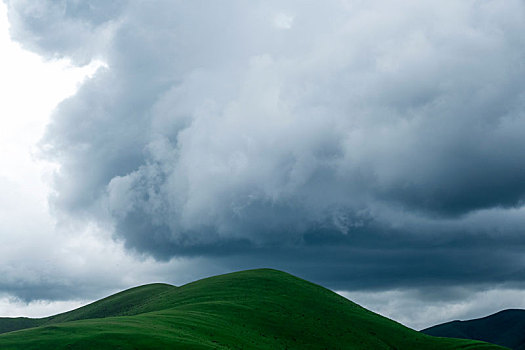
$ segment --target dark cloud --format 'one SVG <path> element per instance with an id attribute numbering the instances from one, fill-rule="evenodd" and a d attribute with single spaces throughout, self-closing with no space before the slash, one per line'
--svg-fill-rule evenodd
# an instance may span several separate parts
<path id="1" fill-rule="evenodd" d="M 287 270 L 335 290 L 364 290 L 375 291 L 406 288 L 421 289 L 431 286 L 436 290 L 427 290 L 427 298 L 432 300 L 442 298 L 444 293 L 459 285 L 469 290 L 491 286 L 523 286 L 524 263 L 521 259 L 524 243 L 520 238 L 500 240 L 496 243 L 493 238 L 475 236 L 476 242 L 461 236 L 462 232 L 454 232 L 455 236 L 444 239 L 440 237 L 415 238 L 411 235 L 385 230 L 379 232 L 359 232 L 367 235 L 358 235 L 343 238 L 335 232 L 330 233 L 326 232 L 307 235 L 304 244 L 291 247 L 276 246 L 261 250 L 254 249 L 241 254 L 219 258 L 232 268 L 239 266 L 246 268 L 266 265 L 270 256 L 272 266 Z"/>
<path id="2" fill-rule="evenodd" d="M 11 27 L 11 35 L 25 46 L 47 57 L 62 57 L 66 56 L 81 64 L 88 63 L 91 58 L 102 54 L 110 40 L 112 28 L 116 23 L 127 1 L 119 0 L 108 2 L 95 0 L 87 2 L 63 0 L 58 1 L 46 0 L 37 2 L 23 1 L 5 1 L 9 7 L 9 20 Z"/>
<path id="3" fill-rule="evenodd" d="M 338 289 L 519 282 L 524 265 L 518 250 L 525 243 L 522 234 L 525 191 L 525 85 L 525 36 L 525 7 L 521 1 L 405 3 L 334 1 L 318 2 L 276 1 L 196 1 L 116 2 L 84 1 L 40 2 L 29 7 L 26 1 L 8 0 L 13 36 L 29 47 L 48 56 L 71 56 L 79 64 L 101 58 L 108 64 L 57 109 L 41 145 L 45 156 L 61 165 L 54 184 L 53 204 L 60 213 L 110 224 L 129 250 L 167 260 L 175 256 L 204 256 L 232 268 L 265 265 L 284 268 Z"/>

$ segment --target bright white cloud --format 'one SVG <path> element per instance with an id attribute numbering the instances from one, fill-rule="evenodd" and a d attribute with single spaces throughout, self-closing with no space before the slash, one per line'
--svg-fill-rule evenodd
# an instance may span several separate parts
<path id="1" fill-rule="evenodd" d="M 293 26 L 294 16 L 286 14 L 281 12 L 274 16 L 274 24 L 277 28 L 284 29 L 289 29 Z"/>

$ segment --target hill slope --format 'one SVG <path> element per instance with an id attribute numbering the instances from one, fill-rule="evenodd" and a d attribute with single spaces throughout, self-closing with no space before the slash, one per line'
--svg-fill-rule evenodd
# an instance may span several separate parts
<path id="1" fill-rule="evenodd" d="M 170 348 L 193 349 L 418 349 L 503 349 L 493 345 L 474 341 L 431 337 L 405 327 L 395 322 L 371 312 L 327 289 L 279 271 L 266 269 L 239 272 L 204 279 L 177 288 L 167 285 L 149 285 L 128 290 L 71 312 L 44 319 L 35 320 L 25 319 L 29 323 L 34 322 L 37 327 L 0 334 L 0 349 L 157 349 Z"/>
<path id="2" fill-rule="evenodd" d="M 421 332 L 430 335 L 444 337 L 449 337 L 481 340 L 508 347 L 517 350 L 525 350 L 525 310 L 511 309 L 502 311 L 486 317 L 465 321 L 454 321 L 438 325 L 426 329 Z"/>
<path id="3" fill-rule="evenodd" d="M 80 308 L 64 313 L 49 317 L 39 319 L 23 318 L 0 318 L 0 334 L 12 331 L 17 330 L 78 320 L 119 316 L 133 315 L 162 309 L 164 305 L 162 298 L 177 287 L 166 284 L 151 284 L 143 286 L 132 288 L 100 300 Z"/>

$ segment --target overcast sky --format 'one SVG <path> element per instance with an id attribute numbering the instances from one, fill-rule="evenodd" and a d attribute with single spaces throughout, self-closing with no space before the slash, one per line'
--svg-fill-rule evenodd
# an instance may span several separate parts
<path id="1" fill-rule="evenodd" d="M 525 4 L 521 1 L 390 1 L 384 0 L 256 1 L 50 1 L 5 0 L 1 10 L 0 194 L 0 315 L 42 315 L 69 308 L 137 284 L 158 281 L 179 284 L 214 274 L 261 266 L 282 269 L 332 289 L 369 308 L 417 329 L 450 319 L 477 317 L 509 307 L 525 307 L 525 136 Z"/>

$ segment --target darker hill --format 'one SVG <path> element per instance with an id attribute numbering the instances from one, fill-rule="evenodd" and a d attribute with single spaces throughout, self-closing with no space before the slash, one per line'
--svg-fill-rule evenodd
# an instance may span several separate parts
<path id="1" fill-rule="evenodd" d="M 454 321 L 438 325 L 422 330 L 423 333 L 434 336 L 480 340 L 504 346 L 516 350 L 525 350 L 525 310 L 515 309 L 508 309 L 486 317 L 465 321 Z"/>

